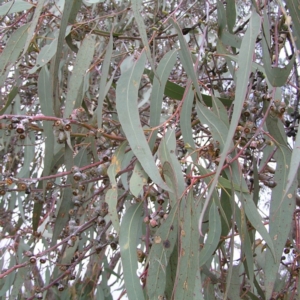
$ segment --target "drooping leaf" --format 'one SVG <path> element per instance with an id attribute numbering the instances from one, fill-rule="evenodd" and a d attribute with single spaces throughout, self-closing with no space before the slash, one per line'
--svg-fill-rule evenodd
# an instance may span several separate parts
<path id="1" fill-rule="evenodd" d="M 193 136 L 193 132 L 191 122 L 192 109 L 193 107 L 194 94 L 191 88 L 190 88 L 189 92 L 187 95 L 182 107 L 180 115 L 180 124 L 181 132 L 185 145 L 189 145 L 191 149 L 186 149 L 190 152 L 192 152 L 195 148 L 195 144 Z M 197 160 L 197 153 L 194 152 L 192 155 L 193 161 L 195 164 Z"/>
<path id="2" fill-rule="evenodd" d="M 143 195 L 143 188 L 146 183 L 147 185 L 147 175 L 142 168 L 141 164 L 139 162 L 135 164 L 132 175 L 130 179 L 129 184 L 130 191 L 134 196 L 138 198 L 139 196 Z"/>
<path id="3" fill-rule="evenodd" d="M 260 27 L 260 16 L 253 10 L 249 25 L 244 36 L 241 47 L 238 60 L 239 68 L 237 72 L 237 77 L 236 88 L 233 112 L 231 121 L 227 136 L 226 137 L 226 141 L 222 150 L 218 167 L 216 171 L 215 177 L 209 189 L 202 213 L 201 213 L 199 222 L 200 226 L 201 226 L 206 209 L 208 206 L 211 196 L 216 185 L 228 152 L 232 144 L 232 140 L 237 126 L 239 121 L 240 117 L 247 91 L 248 80 L 251 72 L 254 48 L 255 48 L 256 40 Z"/>
<path id="4" fill-rule="evenodd" d="M 178 230 L 178 204 L 175 204 L 172 208 L 165 222 L 159 227 L 155 233 L 154 238 L 153 244 L 149 256 L 149 260 L 151 263 L 148 270 L 148 274 L 146 286 L 149 299 L 156 299 L 160 296 L 164 295 L 164 292 L 166 284 L 166 278 L 165 274 L 167 265 L 169 264 L 169 260 L 172 253 L 177 240 Z"/>
<path id="5" fill-rule="evenodd" d="M 225 8 L 223 4 L 221 1 L 217 1 L 217 11 L 218 17 L 217 19 L 218 23 L 218 27 L 219 35 L 221 35 L 220 33 L 224 30 L 226 29 L 227 25 L 226 13 Z"/>
<path id="6" fill-rule="evenodd" d="M 33 37 L 35 33 L 36 27 L 38 23 L 42 10 L 43 9 L 45 0 L 40 0 L 38 2 L 34 12 L 34 15 L 31 22 L 30 27 L 28 31 L 28 36 L 24 47 L 23 54 L 24 55 L 28 48 Z M 26 3 L 28 3 L 27 1 Z"/>
<path id="7" fill-rule="evenodd" d="M 168 186 L 163 181 L 155 164 L 153 157 L 146 139 L 140 122 L 138 109 L 137 106 L 138 90 L 146 59 L 145 53 L 144 55 L 143 53 L 130 69 L 123 73 L 118 81 L 116 94 L 117 100 L 116 106 L 120 122 L 133 152 L 140 162 L 143 168 L 150 178 L 157 184 L 164 189 L 169 190 Z"/>
<path id="8" fill-rule="evenodd" d="M 57 46 L 55 55 L 52 59 L 50 68 L 52 89 L 53 93 L 52 92 L 53 97 L 54 109 L 55 115 L 58 116 L 60 115 L 60 105 L 59 94 L 58 85 L 59 87 L 58 81 L 59 77 L 58 74 L 59 70 L 59 66 L 61 59 L 61 53 L 64 45 L 64 41 L 69 20 L 72 9 L 75 4 L 78 0 L 68 0 L 70 1 L 65 1 L 62 15 L 61 20 L 57 42 Z M 75 100 L 74 98 L 73 101 Z"/>
<path id="9" fill-rule="evenodd" d="M 233 31 L 234 26 L 236 21 L 236 5 L 235 0 L 228 0 L 226 4 L 226 16 L 228 29 L 231 34 Z"/>
<path id="10" fill-rule="evenodd" d="M 194 70 L 193 62 L 191 57 L 191 53 L 185 40 L 182 34 L 182 32 L 178 24 L 171 18 L 169 20 L 172 25 L 173 25 L 177 32 L 181 48 L 179 52 L 180 58 L 181 56 L 181 61 L 185 70 L 192 81 L 193 84 L 199 98 L 200 99 L 202 100 L 202 95 L 200 92 L 197 76 Z"/>
<path id="11" fill-rule="evenodd" d="M 174 192 L 169 192 L 170 204 L 171 205 L 173 206 L 177 204 L 180 200 L 178 193 L 178 184 L 174 169 L 172 165 L 167 161 L 163 164 L 163 170 L 162 168 L 163 175 L 165 179 L 167 184 L 172 188 Z"/>
<path id="12" fill-rule="evenodd" d="M 210 209 L 209 214 L 209 231 L 207 235 L 207 238 L 204 245 L 199 254 L 199 265 L 200 267 L 205 264 L 214 252 L 219 242 L 221 233 L 221 222 L 219 214 L 218 209 L 214 202 L 213 202 Z"/>
<path id="13" fill-rule="evenodd" d="M 178 194 L 179 198 L 183 193 L 185 189 L 185 183 L 183 175 L 182 168 L 175 154 L 176 152 L 176 144 L 175 131 L 173 130 L 168 130 L 165 135 L 163 139 L 161 140 L 159 150 L 159 156 L 160 160 L 163 164 L 167 162 L 172 165 L 172 169 L 174 170 L 174 174 L 176 183 L 176 193 Z"/>
<path id="14" fill-rule="evenodd" d="M 263 53 L 263 57 L 264 67 L 265 71 L 270 83 L 275 87 L 279 87 L 283 86 L 286 82 L 290 74 L 294 64 L 295 59 L 294 55 L 287 65 L 283 67 L 278 67 L 272 66 L 272 62 L 270 56 L 270 46 L 269 48 L 270 41 L 266 40 L 268 39 L 268 32 L 270 32 L 268 17 L 266 13 L 264 15 L 263 29 L 263 33 L 264 33 L 262 41 Z"/>
<path id="15" fill-rule="evenodd" d="M 287 180 L 287 184 L 285 190 L 288 191 L 292 185 L 297 179 L 296 177 L 300 176 L 299 175 L 300 157 L 300 135 L 299 130 L 298 130 L 292 153 L 290 160 L 289 166 L 289 170 Z"/>
<path id="16" fill-rule="evenodd" d="M 297 185 L 297 181 L 293 182 L 288 190 L 285 192 L 287 182 L 288 168 L 291 156 L 290 150 L 284 145 L 279 145 L 274 157 L 276 160 L 276 171 L 274 176 L 274 180 L 277 185 L 272 190 L 272 200 L 270 203 L 270 210 L 269 227 L 270 235 L 273 241 L 275 250 L 275 261 L 268 248 L 266 254 L 265 272 L 266 292 L 266 298 L 271 297 L 274 288 L 276 284 L 277 274 L 281 259 L 282 253 L 289 235 L 292 224 L 293 214 L 295 210 L 295 203 L 294 196 L 296 192 Z"/>
<path id="17" fill-rule="evenodd" d="M 239 299 L 240 297 L 240 284 L 239 280 L 240 274 L 240 265 L 235 265 L 234 267 L 233 265 L 233 270 L 232 275 L 231 282 L 228 293 L 228 298 L 231 299 Z"/>
<path id="18" fill-rule="evenodd" d="M 193 191 L 190 191 L 186 199 L 185 209 L 182 216 L 183 220 L 182 228 L 180 234 L 180 247 L 179 245 L 180 253 L 180 258 L 178 263 L 177 272 L 176 276 L 177 276 L 176 284 L 173 289 L 174 299 L 193 299 L 193 294 L 195 287 L 195 279 L 198 267 L 199 259 L 199 242 L 197 238 L 193 238 L 198 235 L 197 221 L 198 217 L 197 210 L 194 202 Z"/>
<path id="19" fill-rule="evenodd" d="M 0 86 L 3 86 L 5 80 L 12 66 L 16 62 L 20 55 L 22 51 L 28 35 L 27 31 L 30 25 L 30 23 L 28 23 L 24 25 L 15 30 L 9 39 L 6 45 L 6 46 L 0 56 Z"/>
<path id="20" fill-rule="evenodd" d="M 105 197 L 105 202 L 108 203 L 108 207 L 110 219 L 111 220 L 115 230 L 118 234 L 120 231 L 120 227 L 118 214 L 117 212 L 118 192 L 116 187 L 113 187 L 107 191 Z"/>
<path id="21" fill-rule="evenodd" d="M 222 151 L 226 142 L 227 137 L 228 133 L 228 128 L 224 122 L 210 110 L 208 108 L 198 101 L 196 105 L 196 106 L 198 117 L 202 124 L 206 124 L 210 126 L 209 127 L 212 133 L 214 140 L 214 141 L 219 142 L 221 151 Z"/>
<path id="22" fill-rule="evenodd" d="M 86 77 L 87 72 L 92 60 L 94 52 L 95 40 L 91 35 L 87 35 L 83 41 L 77 55 L 72 74 L 70 79 L 66 101 L 64 113 L 64 117 L 67 118 L 72 114 L 73 109 L 80 107 L 83 99 L 83 82 L 85 75 Z"/>
<path id="23" fill-rule="evenodd" d="M 127 293 L 129 299 L 144 299 L 144 297 L 141 285 L 136 273 L 138 268 L 137 257 L 137 245 L 138 241 L 137 236 L 138 229 L 141 223 L 142 206 L 142 202 L 131 206 L 126 212 L 123 218 L 120 230 L 120 235 L 119 242 L 124 275 L 124 280 Z"/>
<path id="24" fill-rule="evenodd" d="M 160 121 L 161 111 L 166 82 L 167 84 L 168 77 L 175 63 L 177 55 L 177 50 L 174 50 L 167 53 L 161 60 L 157 68 L 157 72 L 160 76 L 160 80 L 154 76 L 153 81 L 153 85 L 151 98 L 150 113 L 150 127 L 154 127 L 159 125 Z M 156 139 L 157 131 L 153 131 L 152 134 L 151 139 L 149 143 L 152 149 Z"/>
<path id="25" fill-rule="evenodd" d="M 140 11 L 142 6 L 142 0 L 132 0 L 131 3 L 132 3 L 131 7 L 133 11 L 134 17 L 137 24 L 141 39 L 144 46 L 144 50 L 146 54 L 147 58 L 156 77 L 158 77 L 158 73 L 155 70 L 154 60 L 153 60 L 151 52 L 149 45 L 148 40 L 145 23 Z"/>
<path id="26" fill-rule="evenodd" d="M 112 53 L 113 49 L 113 37 L 111 33 L 109 40 L 106 50 L 102 67 L 102 75 L 100 80 L 99 89 L 100 91 L 98 99 L 98 105 L 96 110 L 95 113 L 97 116 L 97 120 L 98 128 L 102 128 L 102 114 L 103 104 L 107 91 L 105 91 L 110 66 Z"/>
<path id="27" fill-rule="evenodd" d="M 37 57 L 35 66 L 27 72 L 29 72 L 29 74 L 33 74 L 40 68 L 46 65 L 53 57 L 55 55 L 58 41 L 59 40 L 55 37 L 52 41 L 51 43 L 45 45 L 40 51 Z"/>
<path id="28" fill-rule="evenodd" d="M 115 178 L 119 171 L 120 172 L 121 171 L 121 167 L 127 145 L 127 143 L 125 140 L 117 149 L 114 153 L 112 157 L 110 165 L 107 171 L 107 173 L 108 175 L 112 186 L 115 187 L 117 186 L 117 183 Z"/>
<path id="29" fill-rule="evenodd" d="M 243 201 L 243 206 L 247 217 L 251 223 L 254 228 L 259 232 L 266 242 L 274 258 L 275 258 L 275 251 L 273 242 L 267 230 L 264 226 L 262 218 L 257 210 L 257 208 L 252 199 L 250 193 L 237 193 L 241 201 Z M 238 164 L 235 162 L 231 165 L 232 171 L 232 176 L 228 170 L 225 171 L 228 178 L 230 178 L 236 185 L 240 185 L 242 189 L 247 187 L 245 180 L 241 175 L 240 168 Z"/>

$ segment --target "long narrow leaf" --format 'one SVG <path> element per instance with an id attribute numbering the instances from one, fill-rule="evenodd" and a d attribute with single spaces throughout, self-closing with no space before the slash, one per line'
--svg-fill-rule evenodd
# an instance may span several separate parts
<path id="1" fill-rule="evenodd" d="M 12 64 L 14 64 L 17 60 L 22 51 L 28 35 L 27 31 L 31 23 L 27 23 L 27 24 L 19 28 L 12 34 L 7 43 L 6 46 L 1 54 L 0 59 L 0 86 L 3 86 L 3 84 L 10 70 Z"/>
<path id="2" fill-rule="evenodd" d="M 138 229 L 141 223 L 142 203 L 133 205 L 128 209 L 123 218 L 120 232 L 120 236 L 119 240 L 124 277 L 125 285 L 127 293 L 129 299 L 144 299 L 143 291 L 136 273 L 138 268 L 137 257 L 136 248 L 137 250 L 137 235 Z"/>
<path id="3" fill-rule="evenodd" d="M 231 122 L 228 133 L 226 137 L 226 142 L 223 149 L 220 159 L 219 165 L 216 171 L 215 177 L 209 189 L 206 201 L 205 202 L 203 210 L 200 216 L 199 223 L 199 228 L 200 232 L 205 211 L 208 206 L 211 196 L 216 185 L 228 152 L 230 148 L 235 131 L 238 124 L 243 105 L 246 95 L 249 77 L 251 72 L 254 49 L 256 41 L 257 36 L 259 32 L 260 26 L 260 16 L 254 11 L 252 11 L 252 15 L 250 21 L 249 27 L 248 27 L 242 42 L 238 61 L 239 65 L 236 87 L 234 106 Z"/>
<path id="4" fill-rule="evenodd" d="M 145 171 L 154 182 L 164 189 L 169 190 L 168 187 L 162 179 L 155 163 L 153 157 L 146 139 L 140 122 L 137 104 L 138 96 L 138 91 L 141 78 L 146 60 L 145 54 L 143 53 L 130 69 L 123 73 L 118 81 L 116 93 L 117 101 L 116 105 L 119 118 L 121 124 L 132 150 L 140 162 Z"/>

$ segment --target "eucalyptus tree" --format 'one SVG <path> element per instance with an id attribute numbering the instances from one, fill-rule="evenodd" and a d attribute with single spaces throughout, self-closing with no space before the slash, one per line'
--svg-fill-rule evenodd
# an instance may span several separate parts
<path id="1" fill-rule="evenodd" d="M 0 299 L 154 299 L 296 299 L 299 295 L 299 276 L 298 253 L 300 244 L 298 203 L 299 159 L 299 84 L 300 14 L 296 1 L 215 1 L 158 1 L 52 0 L 28 1 L 3 1 L 0 7 L 1 26 L 0 81 L 1 86 L 0 131 L 1 170 L 0 193 L 1 252 Z"/>

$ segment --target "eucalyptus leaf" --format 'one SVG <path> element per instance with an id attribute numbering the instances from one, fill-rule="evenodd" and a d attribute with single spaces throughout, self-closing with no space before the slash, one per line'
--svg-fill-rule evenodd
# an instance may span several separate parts
<path id="1" fill-rule="evenodd" d="M 1 5 L 0 8 L 0 16 L 2 16 L 14 13 L 21 12 L 25 10 L 27 10 L 33 7 L 33 4 L 26 2 L 28 1 L 17 0 L 13 0 L 15 1 L 10 1 Z"/>
<path id="2" fill-rule="evenodd" d="M 138 90 L 141 76 L 143 72 L 146 58 L 144 53 L 140 57 L 131 68 L 121 75 L 117 87 L 117 108 L 119 119 L 132 150 L 140 162 L 145 171 L 153 181 L 161 187 L 167 190 L 171 190 L 169 188 L 162 179 L 155 164 L 154 160 L 140 123 L 137 107 L 137 102 Z"/>
<path id="3" fill-rule="evenodd" d="M 140 225 L 142 209 L 142 202 L 131 206 L 127 211 L 123 219 L 120 230 L 120 239 L 119 241 L 120 245 L 121 257 L 124 270 L 124 278 L 125 284 L 127 291 L 128 297 L 134 299 L 143 299 L 144 297 L 141 285 L 138 278 L 136 274 L 138 266 L 137 261 L 137 230 Z"/>

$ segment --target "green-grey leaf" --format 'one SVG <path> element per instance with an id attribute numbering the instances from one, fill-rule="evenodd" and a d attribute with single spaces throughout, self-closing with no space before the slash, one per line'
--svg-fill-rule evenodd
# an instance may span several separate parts
<path id="1" fill-rule="evenodd" d="M 276 260 L 275 262 L 269 250 L 267 248 L 265 268 L 266 298 L 270 299 L 276 282 L 276 278 L 281 259 L 281 257 L 286 241 L 288 238 L 292 224 L 293 216 L 295 209 L 295 199 L 294 199 L 297 187 L 297 181 L 294 181 L 290 188 L 285 192 L 287 180 L 288 166 L 291 156 L 291 151 L 286 145 L 280 145 L 274 155 L 276 162 L 276 171 L 274 176 L 274 180 L 277 184 L 275 188 L 272 189 L 272 200 L 270 203 L 270 210 L 269 227 L 270 235 L 273 240 L 275 251 L 275 256 Z"/>
<path id="2" fill-rule="evenodd" d="M 289 166 L 289 171 L 287 179 L 287 184 L 285 190 L 288 191 L 296 179 L 297 181 L 296 176 L 298 175 L 300 162 L 300 131 L 298 130 L 292 153 Z"/>
<path id="3" fill-rule="evenodd" d="M 0 16 L 4 16 L 8 14 L 20 12 L 22 12 L 29 9 L 33 7 L 33 4 L 30 3 L 25 1 L 19 0 L 13 0 L 15 1 L 10 1 L 0 6 Z"/>
<path id="4" fill-rule="evenodd" d="M 185 39 L 182 34 L 182 32 L 178 24 L 171 18 L 169 20 L 170 22 L 175 28 L 177 32 L 181 48 L 179 52 L 179 53 L 183 66 L 189 77 L 192 81 L 195 89 L 200 100 L 201 98 L 202 100 L 202 95 L 200 92 L 197 75 L 195 72 L 191 55 L 191 52 L 187 44 Z"/>
<path id="5" fill-rule="evenodd" d="M 135 164 L 132 175 L 131 176 L 129 184 L 130 190 L 131 193 L 137 198 L 141 196 L 143 188 L 143 186 L 147 184 L 147 175 L 142 168 L 140 163 L 139 162 Z"/>
<path id="6" fill-rule="evenodd" d="M 230 33 L 232 33 L 236 20 L 236 13 L 235 0 L 227 0 L 226 5 L 226 16 L 228 29 Z"/>
<path id="7" fill-rule="evenodd" d="M 55 55 L 57 46 L 58 40 L 57 38 L 54 38 L 52 42 L 50 44 L 46 44 L 40 51 L 37 57 L 35 66 L 27 72 L 30 74 L 32 74 L 34 73 L 40 68 L 47 64 L 53 57 Z"/>
<path id="8" fill-rule="evenodd" d="M 240 264 L 238 265 L 233 266 L 232 270 L 232 274 L 231 281 L 229 286 L 228 295 L 228 299 L 240 299 L 240 272 L 241 266 Z"/>
<path id="9" fill-rule="evenodd" d="M 163 138 L 160 143 L 159 150 L 159 157 L 163 165 L 166 161 L 167 162 L 171 164 L 174 171 L 174 174 L 177 187 L 176 186 L 176 191 L 179 197 L 182 195 L 185 189 L 185 181 L 183 175 L 182 168 L 179 162 L 175 153 L 176 153 L 176 143 L 175 130 L 171 129 L 173 130 L 168 130 Z"/>
<path id="10" fill-rule="evenodd" d="M 289 62 L 285 67 L 278 67 L 272 66 L 268 45 L 271 41 L 266 40 L 266 34 L 264 34 L 262 39 L 263 57 L 264 68 L 269 81 L 274 87 L 279 87 L 283 86 L 286 82 L 290 74 L 294 64 L 295 58 L 295 54 Z M 269 22 L 267 13 L 264 14 L 263 31 L 266 32 L 270 32 L 269 26 Z"/>
<path id="11" fill-rule="evenodd" d="M 108 77 L 112 54 L 113 48 L 113 37 L 111 33 L 110 37 L 106 50 L 102 67 L 101 77 L 99 85 L 99 90 L 98 105 L 96 110 L 95 113 L 97 116 L 97 120 L 98 128 L 102 128 L 102 114 L 103 104 L 106 94 L 105 87 L 106 89 L 107 79 Z"/>
<path id="12" fill-rule="evenodd" d="M 76 59 L 70 80 L 68 87 L 68 91 L 66 99 L 66 103 L 64 113 L 64 117 L 67 118 L 70 116 L 74 108 L 80 107 L 82 102 L 82 96 L 83 81 L 92 60 L 94 52 L 95 42 L 94 38 L 90 35 L 87 35 L 83 41 L 76 57 Z"/>
<path id="13" fill-rule="evenodd" d="M 217 17 L 218 23 L 218 27 L 219 25 L 218 31 L 221 32 L 226 29 L 227 23 L 226 17 L 226 13 L 224 5 L 218 0 L 217 3 L 217 13 L 218 19 Z"/>
<path id="14" fill-rule="evenodd" d="M 24 25 L 13 32 L 13 33 L 9 39 L 0 57 L 0 86 L 3 86 L 5 80 L 9 72 L 12 65 L 13 64 L 15 64 L 20 55 L 22 51 L 28 35 L 27 31 L 30 25 L 30 23 L 26 23 L 28 24 Z"/>
<path id="15" fill-rule="evenodd" d="M 164 189 L 170 190 L 161 177 L 152 155 L 141 125 L 139 117 L 139 113 L 137 105 L 138 95 L 138 91 L 142 74 L 143 74 L 146 57 L 144 53 L 143 53 L 133 66 L 122 74 L 118 82 L 116 92 L 116 106 L 120 122 L 133 152 L 137 157 L 148 176 L 158 185 Z"/>
<path id="16" fill-rule="evenodd" d="M 165 55 L 161 60 L 157 68 L 157 72 L 160 76 L 160 82 L 155 76 L 153 80 L 153 85 L 151 98 L 150 111 L 150 127 L 158 126 L 160 122 L 161 110 L 164 93 L 166 82 L 167 84 L 168 77 L 175 63 L 177 55 L 177 50 L 172 50 Z M 157 131 L 153 131 L 149 144 L 152 149 L 156 139 Z"/>
<path id="17" fill-rule="evenodd" d="M 119 240 L 124 279 L 127 295 L 129 299 L 144 299 L 143 291 L 139 280 L 136 273 L 138 268 L 137 257 L 137 237 L 138 229 L 141 225 L 142 205 L 143 201 L 139 203 L 131 206 L 126 212 L 122 220 L 122 225 L 120 229 L 120 235 Z"/>
<path id="18" fill-rule="evenodd" d="M 212 110 L 219 119 L 223 121 L 227 128 L 229 128 L 229 119 L 227 110 L 226 110 L 224 105 L 218 98 L 213 95 L 212 96 Z"/>
<path id="19" fill-rule="evenodd" d="M 207 197 L 204 204 L 203 210 L 200 216 L 199 222 L 200 232 L 204 215 L 209 203 L 210 199 L 215 188 L 224 163 L 230 148 L 232 144 L 233 137 L 235 133 L 240 117 L 247 91 L 248 81 L 251 72 L 253 56 L 255 46 L 260 27 L 260 16 L 254 11 L 252 11 L 252 15 L 250 19 L 250 22 L 243 39 L 240 51 L 238 60 L 239 68 L 237 72 L 237 79 L 235 96 L 233 112 L 228 134 L 222 139 L 226 138 L 226 141 L 220 157 L 220 161 L 213 181 L 209 189 Z"/>
<path id="20" fill-rule="evenodd" d="M 157 230 L 155 234 L 154 240 L 149 256 L 149 260 L 151 263 L 148 270 L 147 285 L 147 293 L 150 300 L 158 299 L 158 297 L 163 295 L 165 290 L 166 282 L 166 268 L 169 263 L 169 260 L 172 253 L 177 240 L 178 230 L 178 202 L 172 208 L 166 220 Z"/>
<path id="21" fill-rule="evenodd" d="M 70 14 L 74 5 L 77 5 L 73 2 L 77 2 L 77 0 L 69 0 L 64 2 L 64 7 L 60 25 L 58 39 L 56 52 L 54 57 L 52 61 L 51 62 L 51 74 L 53 94 L 54 107 L 55 115 L 58 116 L 60 115 L 60 101 L 57 87 L 59 86 L 58 79 L 59 81 L 58 71 L 59 73 L 59 66 L 61 59 L 61 53 L 64 45 L 64 41 L 69 20 L 70 16 Z"/>
<path id="22" fill-rule="evenodd" d="M 174 293 L 175 299 L 181 300 L 184 299 L 193 299 L 193 294 L 195 286 L 195 277 L 198 269 L 199 251 L 199 240 L 195 238 L 198 234 L 197 221 L 198 218 L 197 211 L 194 206 L 195 206 L 193 194 L 193 190 L 191 190 L 186 198 L 186 202 L 183 217 L 183 225 L 181 233 L 180 244 L 180 258 L 178 264 L 177 272 L 178 280 L 176 286 L 174 286 Z"/>
<path id="23" fill-rule="evenodd" d="M 199 265 L 200 267 L 206 263 L 211 257 L 211 256 L 214 252 L 220 240 L 221 230 L 221 222 L 220 217 L 217 206 L 216 206 L 214 202 L 211 205 L 209 213 L 209 229 L 206 240 L 204 246 L 201 250 L 199 256 Z"/>
<path id="24" fill-rule="evenodd" d="M 268 232 L 263 223 L 263 221 L 251 196 L 249 193 L 236 193 L 237 195 L 243 203 L 245 213 L 252 225 L 259 233 L 263 238 L 266 242 L 274 258 L 275 258 L 275 254 L 274 245 L 272 240 Z M 246 189 L 247 185 L 244 178 L 241 176 L 240 171 L 239 163 L 235 162 L 231 164 L 232 172 L 231 174 L 227 169 L 226 172 L 227 178 L 231 178 L 231 179 L 236 185 L 240 185 L 242 189 Z"/>
<path id="25" fill-rule="evenodd" d="M 116 187 L 117 183 L 115 178 L 117 174 L 117 173 L 121 171 L 122 162 L 125 154 L 125 150 L 127 145 L 127 141 L 124 141 L 117 149 L 114 153 L 112 157 L 110 165 L 107 171 L 110 181 L 113 187 Z"/>
<path id="26" fill-rule="evenodd" d="M 228 126 L 214 113 L 201 103 L 201 102 L 197 101 L 196 108 L 198 117 L 202 124 L 206 124 L 209 125 L 210 130 L 211 130 L 214 141 L 218 141 L 220 143 L 220 147 L 221 151 L 222 151 L 226 142 L 227 137 L 228 133 Z M 232 142 L 229 144 L 232 145 Z"/>
<path id="27" fill-rule="evenodd" d="M 242 186 L 236 184 L 231 181 L 228 180 L 223 177 L 220 176 L 218 180 L 219 186 L 220 187 L 223 189 L 231 189 L 232 186 L 236 192 L 237 191 L 238 191 L 246 193 L 248 192 L 248 188 L 244 187 L 240 187 Z"/>
<path id="28" fill-rule="evenodd" d="M 28 36 L 24 47 L 23 54 L 24 55 L 27 50 L 30 43 L 35 32 L 36 26 L 38 24 L 39 18 L 41 14 L 42 10 L 43 9 L 45 0 L 39 0 L 35 9 L 34 14 L 30 27 L 28 31 Z"/>
<path id="29" fill-rule="evenodd" d="M 223 30 L 221 34 L 221 39 L 224 44 L 232 47 L 238 49 L 241 47 L 241 43 L 242 39 L 239 37 L 226 31 L 227 30 Z"/>
<path id="30" fill-rule="evenodd" d="M 155 69 L 154 61 L 152 57 L 151 52 L 149 45 L 148 40 L 145 23 L 140 11 L 142 4 L 143 0 L 131 0 L 132 5 L 131 6 L 135 19 L 136 22 L 138 26 L 138 30 L 140 34 L 141 39 L 143 43 L 145 52 L 152 69 L 156 77 L 158 77 L 157 73 Z"/>
<path id="31" fill-rule="evenodd" d="M 189 91 L 186 97 L 181 110 L 180 115 L 180 124 L 181 132 L 183 139 L 183 140 L 186 145 L 188 144 L 191 148 L 192 149 L 188 149 L 189 153 L 195 149 L 195 145 L 193 136 L 193 132 L 191 124 L 191 117 L 193 105 L 194 95 L 192 88 L 190 87 Z M 193 162 L 196 163 L 198 154 L 194 152 L 192 155 Z"/>
<path id="32" fill-rule="evenodd" d="M 105 202 L 109 204 L 109 209 L 108 207 L 110 219 L 111 220 L 115 230 L 119 235 L 120 229 L 119 219 L 117 211 L 118 194 L 117 189 L 116 187 L 112 187 L 114 188 L 109 189 L 106 194 L 105 197 Z"/>

